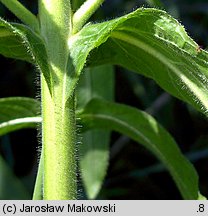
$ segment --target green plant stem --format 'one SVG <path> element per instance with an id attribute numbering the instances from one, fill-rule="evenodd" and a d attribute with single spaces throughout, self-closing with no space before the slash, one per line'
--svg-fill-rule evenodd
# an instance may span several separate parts
<path id="1" fill-rule="evenodd" d="M 73 17 L 73 32 L 74 34 L 78 32 L 83 26 L 92 15 L 100 6 L 104 1 L 105 0 L 87 0 L 82 5 L 76 12 Z"/>
<path id="2" fill-rule="evenodd" d="M 39 27 L 39 24 L 37 19 L 35 15 L 33 14 L 18 1 L 16 0 L 0 0 L 1 3 L 5 5 L 8 9 L 18 17 L 21 21 L 29 26 L 35 30 L 38 31 Z"/>
<path id="3" fill-rule="evenodd" d="M 67 42 L 71 34 L 71 6 L 69 0 L 39 0 L 39 7 L 41 27 L 41 33 L 46 43 L 46 48 L 48 56 L 48 62 L 50 67 L 51 83 L 51 87 L 48 86 L 44 76 L 41 73 L 41 87 L 42 109 L 42 117 L 43 121 L 42 126 L 42 140 L 44 148 L 44 180 L 43 184 L 44 188 L 43 193 L 43 198 L 47 200 L 61 200 L 76 199 L 76 169 L 75 142 L 76 144 L 75 133 L 76 129 L 75 122 L 75 111 L 74 106 L 75 102 L 74 95 L 69 93 L 74 91 L 70 88 L 70 83 L 72 74 L 69 65 L 71 65 L 71 61 L 69 57 L 69 52 Z"/>
<path id="4" fill-rule="evenodd" d="M 43 148 L 41 154 L 41 155 L 38 168 L 38 171 L 35 184 L 33 195 L 33 200 L 42 200 L 43 196 L 43 192 L 42 194 L 43 188 L 43 174 L 44 170 L 43 157 Z"/>
<path id="5" fill-rule="evenodd" d="M 44 199 L 49 200 L 61 200 L 76 199 L 76 174 L 75 151 L 75 125 L 74 104 L 74 100 L 73 96 L 69 102 L 68 101 L 68 106 L 63 109 L 59 106 L 59 100 L 52 98 L 48 88 L 49 87 L 42 76 L 42 115 L 43 119 L 42 132 L 42 139 L 44 146 Z"/>

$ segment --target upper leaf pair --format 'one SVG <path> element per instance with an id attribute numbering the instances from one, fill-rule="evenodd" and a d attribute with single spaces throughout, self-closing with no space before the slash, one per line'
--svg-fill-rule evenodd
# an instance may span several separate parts
<path id="1" fill-rule="evenodd" d="M 207 64 L 208 55 L 206 51 L 199 49 L 199 47 L 187 34 L 184 29 L 176 20 L 169 16 L 166 12 L 154 9 L 145 9 L 141 8 L 136 11 L 117 19 L 111 21 L 98 24 L 90 25 L 85 26 L 80 32 L 69 39 L 69 45 L 71 52 L 71 56 L 77 68 L 77 73 L 79 74 L 84 65 L 88 56 L 87 66 L 92 66 L 107 63 L 117 64 L 153 79 L 164 89 L 174 96 L 191 104 L 206 115 L 208 106 L 208 96 L 207 92 L 208 88 L 207 81 Z"/>
<path id="2" fill-rule="evenodd" d="M 99 24 L 91 24 L 87 25 L 75 35 L 69 37 L 68 42 L 70 53 L 70 59 L 73 63 L 72 71 L 69 73 L 73 75 L 71 84 L 74 89 L 85 65 L 90 66 L 98 65 L 107 63 L 118 64 L 153 79 L 164 89 L 173 95 L 191 104 L 206 115 L 208 106 L 207 81 L 207 53 L 203 50 L 199 49 L 198 45 L 187 35 L 183 27 L 174 19 L 164 12 L 156 9 L 145 9 L 141 8 L 123 17 Z M 169 136 L 158 126 L 154 120 L 142 113 L 131 110 L 127 118 L 121 122 L 123 112 L 118 116 L 116 121 L 113 121 L 117 113 L 113 111 L 113 115 L 106 104 L 101 104 L 94 103 L 91 108 L 87 107 L 86 110 L 96 112 L 100 105 L 109 113 L 107 119 L 112 123 L 111 128 L 127 134 L 131 137 L 147 146 L 168 166 L 179 187 L 185 198 L 197 199 L 197 178 L 195 172 L 181 156 L 179 151 Z M 5 56 L 28 61 L 37 65 L 41 70 L 50 88 L 51 82 L 50 72 L 44 39 L 28 27 L 17 24 L 9 24 L 1 18 L 0 23 L 0 53 Z M 180 164 L 172 158 L 170 153 L 174 152 L 180 160 Z M 141 134 L 137 133 L 132 125 L 137 125 L 137 130 L 142 126 L 143 130 Z M 171 146 L 164 146 L 163 139 L 161 144 L 160 142 L 163 136 Z M 145 134 L 152 140 L 156 139 L 158 142 L 148 143 Z M 193 177 L 193 182 L 186 181 L 186 176 Z M 101 125 L 106 125 L 106 121 L 103 117 Z M 119 107 L 118 109 L 127 111 L 125 107 Z M 194 189 L 189 192 L 187 187 L 191 187 Z M 88 118 L 88 125 L 93 124 Z M 182 173 L 187 167 L 187 174 Z M 144 128 L 151 128 L 150 132 Z M 133 122 L 136 118 L 139 122 Z M 146 120 L 146 124 L 141 124 Z M 184 174 L 184 178 L 180 178 Z M 122 123 L 127 122 L 132 124 Z M 183 166 L 180 170 L 180 165 Z"/>
<path id="3" fill-rule="evenodd" d="M 72 86 L 75 87 L 86 61 L 88 66 L 97 65 L 107 63 L 118 64 L 153 79 L 164 89 L 173 95 L 191 104 L 206 115 L 208 106 L 207 81 L 207 58 L 208 56 L 206 51 L 199 49 L 199 47 L 186 33 L 183 27 L 174 19 L 165 12 L 154 9 L 145 9 L 141 8 L 123 17 L 99 24 L 86 25 L 80 32 L 70 37 L 68 42 L 70 51 L 70 58 L 72 59 L 74 74 Z M 0 36 L 0 53 L 8 57 L 16 58 L 29 61 L 38 65 L 47 80 L 48 86 L 51 83 L 48 62 L 43 39 L 38 35 L 28 28 L 22 25 L 12 25 L 1 19 L 0 22 L 1 29 Z"/>

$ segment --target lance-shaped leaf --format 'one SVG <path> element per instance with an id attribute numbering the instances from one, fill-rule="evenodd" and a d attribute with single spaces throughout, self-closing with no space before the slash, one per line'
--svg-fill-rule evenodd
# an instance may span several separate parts
<path id="1" fill-rule="evenodd" d="M 174 140 L 168 132 L 152 117 L 146 113 L 138 110 L 134 108 L 124 105 L 97 100 L 92 100 L 86 107 L 79 115 L 85 130 L 95 128 L 99 128 L 117 131 L 128 136 L 134 140 L 141 144 L 151 151 L 158 159 L 162 161 L 169 171 L 178 187 L 184 199 L 198 199 L 198 177 L 196 172 L 194 168 L 191 164 L 182 154 L 180 150 Z"/>
<path id="2" fill-rule="evenodd" d="M 14 29 L 12 29 L 12 26 L 11 26 L 6 22 L 4 20 L 0 19 L 0 53 L 6 57 L 15 58 L 15 59 L 19 59 L 31 62 L 33 60 L 27 50 L 27 48 L 23 43 L 22 38 L 14 34 Z"/>
<path id="3" fill-rule="evenodd" d="M 94 131 L 89 131 L 82 134 L 82 139 L 80 147 L 80 166 L 82 177 L 86 192 L 89 199 L 95 199 L 95 198 L 99 192 L 106 174 L 109 161 L 109 152 L 110 132 L 101 130 L 92 130 Z M 77 101 L 78 109 L 84 108 L 87 103 L 93 98 L 101 98 L 105 99 L 109 101 L 113 101 L 114 95 L 114 75 L 113 66 L 109 65 L 104 65 L 99 67 L 87 68 L 82 75 L 77 88 Z"/>
<path id="4" fill-rule="evenodd" d="M 85 63 L 88 56 L 88 65 L 97 65 L 107 63 L 117 64 L 153 79 L 165 90 L 178 98 L 183 100 L 191 104 L 197 109 L 206 114 L 208 106 L 208 84 L 207 80 L 208 73 L 207 69 L 208 65 L 208 56 L 207 52 L 203 50 L 189 37 L 180 23 L 163 11 L 155 9 L 145 9 L 141 8 L 133 12 L 120 18 L 98 24 L 88 24 L 78 33 L 69 39 L 69 47 L 71 51 L 71 56 L 76 66 L 77 77 Z"/>
<path id="5" fill-rule="evenodd" d="M 36 65 L 43 73 L 46 80 L 49 86 L 50 88 L 51 86 L 50 75 L 48 63 L 47 55 L 44 43 L 42 38 L 28 27 L 24 25 L 15 23 L 9 23 L 4 20 L 0 17 L 0 54 L 6 57 L 22 60 L 27 61 Z"/>
<path id="6" fill-rule="evenodd" d="M 4 98 L 0 99 L 0 136 L 10 132 L 24 128 L 34 128 L 38 125 L 36 124 L 41 122 L 41 117 L 37 116 L 40 111 L 40 106 L 39 102 L 35 100 L 30 98 L 16 97 L 11 97 L 9 98 Z"/>

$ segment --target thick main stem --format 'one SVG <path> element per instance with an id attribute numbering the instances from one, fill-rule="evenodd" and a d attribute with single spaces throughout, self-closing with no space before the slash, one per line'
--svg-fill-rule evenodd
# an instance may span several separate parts
<path id="1" fill-rule="evenodd" d="M 71 9 L 69 0 L 40 0 L 39 5 L 41 29 L 41 34 L 45 40 L 47 53 L 48 55 L 50 71 L 50 87 L 42 74 L 41 79 L 42 114 L 43 121 L 42 128 L 42 139 L 44 150 L 44 163 L 43 198 L 49 200 L 59 200 L 76 199 L 76 178 L 75 145 L 76 142 L 75 137 L 75 120 L 74 95 L 70 95 L 70 86 L 71 72 L 69 66 L 71 63 L 69 57 L 69 52 L 67 44 L 67 41 L 71 34 Z"/>
<path id="2" fill-rule="evenodd" d="M 56 98 L 52 98 L 48 88 L 49 87 L 42 76 L 42 114 L 43 120 L 42 133 L 42 139 L 44 147 L 44 188 L 43 195 L 44 199 L 49 200 L 59 200 L 76 199 L 76 174 L 75 151 L 75 127 L 74 104 L 74 98 L 72 97 L 64 108 L 60 106 L 60 99 Z"/>

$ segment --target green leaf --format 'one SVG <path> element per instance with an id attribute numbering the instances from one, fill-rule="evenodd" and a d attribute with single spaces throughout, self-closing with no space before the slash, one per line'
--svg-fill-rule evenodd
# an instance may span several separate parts
<path id="1" fill-rule="evenodd" d="M 39 30 L 39 24 L 38 20 L 35 15 L 34 15 L 22 4 L 17 0 L 0 0 L 1 3 L 3 4 L 14 14 L 23 22 L 32 28 L 37 31 Z"/>
<path id="2" fill-rule="evenodd" d="M 43 157 L 44 153 L 43 150 L 43 146 L 41 150 L 41 155 L 38 167 L 38 170 L 35 183 L 33 194 L 33 200 L 43 200 L 43 187 L 44 189 L 43 185 L 44 169 L 44 162 Z"/>
<path id="3" fill-rule="evenodd" d="M 83 181 L 87 195 L 89 199 L 95 199 L 95 198 L 99 192 L 106 174 L 109 160 L 109 152 L 110 132 L 105 131 L 101 130 L 92 130 L 94 131 L 89 131 L 82 134 L 82 139 L 80 147 L 80 167 Z M 77 101 L 78 109 L 82 108 L 93 98 L 102 98 L 107 100 L 112 101 L 114 97 L 114 78 L 113 67 L 109 65 L 105 65 L 103 66 L 95 67 L 86 69 L 80 79 L 79 84 L 77 88 Z"/>
<path id="4" fill-rule="evenodd" d="M 77 97 L 78 97 L 77 101 L 77 105 L 78 109 L 82 109 L 92 98 L 104 98 L 109 101 L 115 100 L 114 99 L 114 70 L 112 66 L 110 65 L 105 65 L 101 66 L 95 67 L 85 69 L 80 79 L 79 83 L 77 87 Z"/>
<path id="5" fill-rule="evenodd" d="M 87 196 L 90 199 L 95 199 L 99 192 L 106 175 L 109 162 L 109 151 L 110 133 L 100 129 L 101 130 L 97 129 L 98 130 L 93 130 L 85 132 L 82 136 L 82 142 L 80 150 L 80 165 L 81 173 L 83 181 Z"/>
<path id="6" fill-rule="evenodd" d="M 7 133 L 24 128 L 34 128 L 38 125 L 36 124 L 41 122 L 41 117 L 37 116 L 40 111 L 40 106 L 39 102 L 35 100 L 30 98 L 16 97 L 11 97 L 9 98 L 4 98 L 0 99 L 0 136 L 4 135 Z"/>
<path id="7" fill-rule="evenodd" d="M 0 19 L 0 54 L 6 57 L 22 60 L 27 61 L 34 64 L 40 69 L 44 76 L 50 88 L 51 88 L 50 74 L 47 55 L 44 43 L 42 38 L 27 26 L 21 24 L 13 23 L 12 24 L 7 22 L 1 18 Z"/>
<path id="8" fill-rule="evenodd" d="M 18 97 L 11 97 L 9 98 L 1 98 L 0 101 L 0 136 L 4 135 L 10 132 L 25 128 L 36 128 L 37 124 L 41 123 L 42 119 L 38 115 L 40 112 L 40 105 L 39 101 L 30 98 Z M 3 199 L 14 199 L 15 196 L 18 199 L 28 199 L 25 194 L 24 189 L 21 184 L 13 175 L 2 159 L 0 157 L 0 185 L 4 185 L 6 181 L 11 186 L 7 189 L 1 191 L 0 196 Z M 35 193 L 35 198 L 39 199 L 38 188 L 37 188 L 41 183 L 39 180 L 40 184 L 36 187 Z M 1 188 L 8 188 L 3 186 Z"/>
<path id="9" fill-rule="evenodd" d="M 69 47 L 71 51 L 71 56 L 76 66 L 76 71 L 77 79 L 88 57 L 88 66 L 110 63 L 119 65 L 153 79 L 165 90 L 176 97 L 189 103 L 205 114 L 207 114 L 208 102 L 208 94 L 207 69 L 208 65 L 207 60 L 208 55 L 206 51 L 200 49 L 198 45 L 189 37 L 180 23 L 163 11 L 155 9 L 147 9 L 141 8 L 133 12 L 120 18 L 98 24 L 88 24 L 78 33 L 69 39 Z"/>
<path id="10" fill-rule="evenodd" d="M 198 198 L 198 200 L 207 200 L 207 198 L 199 193 Z"/>
<path id="11" fill-rule="evenodd" d="M 15 28 L 13 27 L 7 22 L 0 18 L 0 54 L 5 56 L 6 57 L 18 59 L 23 60 L 30 62 L 32 62 L 32 60 L 31 56 L 28 52 L 27 46 L 23 43 L 23 38 L 17 33 Z"/>
<path id="12" fill-rule="evenodd" d="M 191 164 L 182 154 L 180 150 L 174 140 L 168 132 L 152 117 L 146 113 L 138 110 L 134 108 L 127 106 L 103 101 L 99 100 L 92 100 L 86 107 L 83 112 L 81 112 L 79 116 L 83 125 L 85 129 L 101 128 L 102 129 L 114 130 L 121 133 L 126 135 L 144 146 L 152 152 L 166 166 L 172 176 L 178 187 L 184 199 L 198 199 L 198 177 L 196 172 L 194 168 Z"/>
<path id="13" fill-rule="evenodd" d="M 72 6 L 73 11 L 75 11 L 83 4 L 85 0 L 72 0 L 72 4 L 71 2 Z"/>
<path id="14" fill-rule="evenodd" d="M 164 7 L 163 3 L 159 0 L 146 0 L 147 3 L 152 7 L 164 8 Z"/>
<path id="15" fill-rule="evenodd" d="M 24 199 L 22 200 L 30 199 L 30 196 L 28 192 L 22 183 L 13 173 L 11 169 L 6 163 L 2 157 L 0 155 L 0 188 L 1 186 L 0 195 L 0 200 L 8 200 L 13 199 L 11 200 L 18 199 Z"/>

